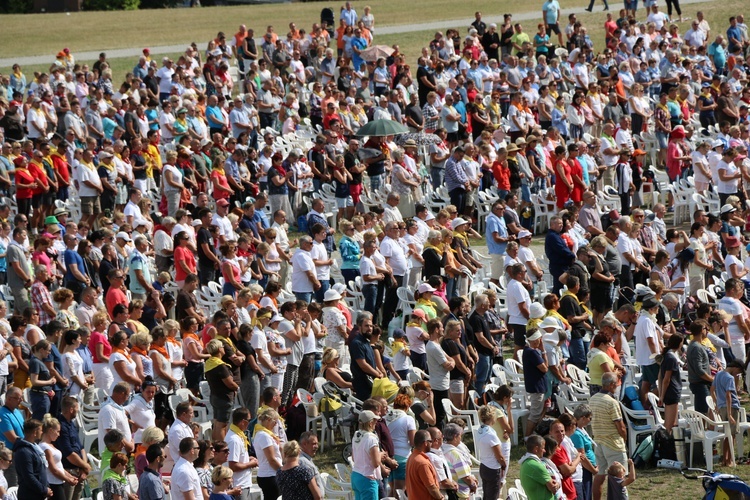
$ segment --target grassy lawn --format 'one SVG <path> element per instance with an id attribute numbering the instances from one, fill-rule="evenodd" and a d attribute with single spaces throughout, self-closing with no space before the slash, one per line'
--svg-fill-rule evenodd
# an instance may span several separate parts
<path id="1" fill-rule="evenodd" d="M 135 41 L 142 47 L 177 44 L 195 40 L 201 48 L 221 30 L 229 37 L 235 32 L 239 24 L 244 23 L 261 35 L 268 25 L 273 25 L 276 32 L 286 34 L 289 22 L 294 21 L 298 28 L 310 29 L 312 23 L 319 22 L 321 8 L 332 7 L 337 18 L 339 6 L 344 3 L 312 2 L 238 6 L 109 12 L 84 12 L 64 14 L 5 15 L 0 40 L 0 57 L 53 54 L 67 46 L 74 52 L 132 47 Z M 472 17 L 475 10 L 481 10 L 486 16 L 501 15 L 506 12 L 520 12 L 538 9 L 541 17 L 541 7 L 519 9 L 513 0 L 488 1 L 479 0 L 468 6 L 449 0 L 419 0 L 405 4 L 398 0 L 382 0 L 372 4 L 376 27 L 466 18 Z M 563 0 L 559 2 L 563 8 L 581 4 L 580 0 Z M 355 8 L 361 17 L 365 3 L 356 2 Z"/>

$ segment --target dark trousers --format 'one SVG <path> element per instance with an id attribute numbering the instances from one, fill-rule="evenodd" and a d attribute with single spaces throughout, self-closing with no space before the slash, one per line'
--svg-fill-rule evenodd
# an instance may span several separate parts
<path id="1" fill-rule="evenodd" d="M 434 390 L 433 388 L 434 401 L 436 416 L 436 426 L 441 429 L 445 424 L 446 414 L 443 405 L 442 401 L 445 399 L 449 399 L 449 394 L 448 390 Z"/>
<path id="2" fill-rule="evenodd" d="M 493 469 L 482 464 L 480 466 L 479 475 L 482 480 L 483 492 L 483 500 L 495 500 L 499 498 L 501 488 L 501 484 L 500 480 L 502 471 L 501 469 Z"/>
<path id="3" fill-rule="evenodd" d="M 627 265 L 622 265 L 621 269 L 620 280 L 621 297 L 618 308 L 626 303 L 632 303 L 634 295 L 634 289 L 633 274 L 630 268 L 629 262 Z"/>
<path id="4" fill-rule="evenodd" d="M 315 359 L 315 352 L 309 354 L 305 354 L 302 359 L 299 369 L 299 373 L 295 390 L 301 388 L 310 392 L 314 392 L 309 389 L 313 386 Z"/>
<path id="5" fill-rule="evenodd" d="M 365 311 L 370 312 L 375 319 L 377 312 L 378 284 L 366 284 L 362 286 L 362 291 L 364 298 L 364 307 Z"/>
<path id="6" fill-rule="evenodd" d="M 466 207 L 466 190 L 462 187 L 452 189 L 449 193 L 451 204 L 457 207 L 457 211 L 459 216 L 463 215 Z"/>
<path id="7" fill-rule="evenodd" d="M 695 410 L 702 414 L 706 415 L 708 412 L 708 406 L 706 402 L 706 398 L 710 393 L 710 384 L 703 382 L 699 382 L 697 383 L 690 383 L 689 387 L 694 396 L 694 402 Z"/>
<path id="8" fill-rule="evenodd" d="M 279 497 L 279 491 L 275 475 L 270 477 L 258 477 L 257 480 L 258 485 L 262 491 L 264 499 L 275 499 Z"/>
<path id="9" fill-rule="evenodd" d="M 393 275 L 397 285 L 393 287 L 389 287 L 385 292 L 385 297 L 383 305 L 383 319 L 382 325 L 385 325 L 385 329 L 387 329 L 390 322 L 394 315 L 398 305 L 399 300 L 397 294 L 397 289 L 403 285 L 404 276 Z"/>

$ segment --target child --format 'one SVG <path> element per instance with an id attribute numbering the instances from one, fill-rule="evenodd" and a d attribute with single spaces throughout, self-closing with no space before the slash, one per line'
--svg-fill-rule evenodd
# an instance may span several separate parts
<path id="1" fill-rule="evenodd" d="M 735 380 L 744 370 L 743 363 L 737 360 L 733 360 L 728 363 L 725 369 L 716 374 L 711 387 L 711 393 L 716 403 L 721 420 L 729 422 L 732 438 L 736 435 L 737 427 L 737 423 L 739 419 L 740 403 L 737 392 Z M 734 462 L 727 439 L 723 441 L 723 464 L 726 466 L 734 466 Z"/>
<path id="2" fill-rule="evenodd" d="M 396 329 L 393 333 L 393 341 L 391 345 L 393 356 L 393 364 L 396 371 L 402 380 L 407 380 L 407 377 L 412 368 L 412 364 L 410 358 L 410 351 L 408 346 L 406 343 L 406 337 L 405 332 L 401 329 Z"/>
<path id="3" fill-rule="evenodd" d="M 626 470 L 624 466 L 618 462 L 615 462 L 608 468 L 607 500 L 626 500 L 629 498 L 627 489 L 626 487 L 635 481 L 636 477 L 635 468 L 632 459 L 628 459 L 628 467 L 629 473 L 626 478 Z"/>

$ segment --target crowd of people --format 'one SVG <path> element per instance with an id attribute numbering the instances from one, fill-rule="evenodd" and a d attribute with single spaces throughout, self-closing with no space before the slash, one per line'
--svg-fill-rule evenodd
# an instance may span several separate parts
<path id="1" fill-rule="evenodd" d="M 606 12 L 606 45 L 597 48 L 574 13 L 565 26 L 557 0 L 547 0 L 535 36 L 506 14 L 502 26 L 484 23 L 480 11 L 467 31 L 438 32 L 415 59 L 393 46 L 388 57 L 370 58 L 376 30 L 370 7 L 360 16 L 349 1 L 339 10 L 338 27 L 316 22 L 308 33 L 291 22 L 285 36 L 269 25 L 259 40 L 244 24 L 232 37 L 220 32 L 204 51 L 193 44 L 176 62 L 164 57 L 160 66 L 147 49 L 121 83 L 113 75 L 105 52 L 89 67 L 64 48 L 47 72 L 26 76 L 18 63 L 0 81 L 0 275 L 8 303 L 0 301 L 0 443 L 0 497 L 16 485 L 19 499 L 79 500 L 90 473 L 98 473 L 104 499 L 250 499 L 254 473 L 264 498 L 323 498 L 325 489 L 315 460 L 317 433 L 293 427 L 291 417 L 320 377 L 361 402 L 352 439 L 351 484 L 356 499 L 377 499 L 405 488 L 410 498 L 469 498 L 480 489 L 485 500 L 503 496 L 514 435 L 526 436 L 519 477 L 529 499 L 601 499 L 605 481 L 608 499 L 627 498 L 626 486 L 636 480 L 618 395 L 640 373 L 639 404 L 663 407 L 666 430 L 676 427 L 683 382 L 688 384 L 696 411 L 708 414 L 711 395 L 721 416 L 737 426 L 750 334 L 750 316 L 744 289 L 750 263 L 741 258 L 748 215 L 744 182 L 750 180 L 747 60 L 750 38 L 742 15 L 732 16 L 727 31 L 713 34 L 702 12 L 684 19 L 677 1 L 668 2 L 668 14 L 652 1 L 644 18 L 630 1 L 617 17 Z M 666 171 L 671 182 L 720 197 L 720 214 L 693 213 L 689 234 L 665 222 L 676 201 L 671 197 L 643 211 L 642 185 L 654 182 L 653 169 Z M 519 395 L 508 385 L 488 385 L 505 356 L 520 360 L 529 413 L 522 430 L 513 414 Z M 591 398 L 571 415 L 551 403 L 561 386 L 571 384 L 566 364 L 589 372 Z M 95 472 L 79 437 L 80 412 L 96 408 L 99 470 Z M 359 137 L 359 129 L 376 119 L 398 122 L 412 132 L 404 137 Z M 542 253 L 532 251 L 534 212 L 540 203 L 552 211 Z M 715 277 L 726 279 L 718 306 L 698 302 L 697 297 Z M 451 408 L 478 407 L 479 426 L 446 415 Z M 601 216 L 598 196 L 616 190 L 620 208 Z M 312 145 L 288 148 L 282 139 L 306 131 Z M 463 436 L 471 430 L 479 460 L 478 474 Z M 399 387 L 388 400 L 372 389 L 386 381 Z M 139 482 L 136 490 L 126 477 L 132 458 Z M 173 406 L 168 398 L 186 389 L 191 398 Z M 476 238 L 486 240 L 488 258 L 471 247 Z M 329 184 L 335 188 L 333 205 L 321 195 Z M 471 294 L 483 275 L 487 288 Z M 735 462 L 727 446 L 722 461 Z"/>

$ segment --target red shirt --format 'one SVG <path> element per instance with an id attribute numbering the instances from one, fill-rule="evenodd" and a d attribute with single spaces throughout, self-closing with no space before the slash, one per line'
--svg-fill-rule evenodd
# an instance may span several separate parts
<path id="1" fill-rule="evenodd" d="M 32 198 L 33 190 L 29 188 L 19 188 L 18 185 L 19 181 L 23 184 L 32 184 L 35 180 L 34 175 L 27 169 L 22 169 L 16 168 L 15 171 L 16 193 L 16 199 L 28 199 Z"/>
<path id="2" fill-rule="evenodd" d="M 105 363 L 105 361 L 98 358 L 96 348 L 98 344 L 103 344 L 103 355 L 109 357 L 112 351 L 111 346 L 105 333 L 98 332 L 93 330 L 90 335 L 88 347 L 92 354 L 92 359 L 94 363 Z M 113 288 L 112 286 L 110 290 Z"/>
<path id="3" fill-rule="evenodd" d="M 495 161 L 492 166 L 492 171 L 499 190 L 510 191 L 511 187 L 510 182 L 510 171 L 508 167 L 499 161 Z"/>
<path id="4" fill-rule="evenodd" d="M 45 186 L 49 186 L 48 185 L 47 177 L 44 168 L 33 162 L 29 162 L 28 167 L 28 172 L 32 175 L 34 180 L 40 180 L 40 186 L 32 190 L 33 195 L 39 195 L 45 193 Z"/>
<path id="5" fill-rule="evenodd" d="M 174 249 L 175 275 L 175 281 L 184 281 L 186 278 L 188 273 L 177 263 L 181 261 L 185 262 L 191 273 L 196 273 L 196 264 L 195 257 L 191 250 L 186 247 L 179 246 Z"/>
<path id="6" fill-rule="evenodd" d="M 108 290 L 105 301 L 107 310 L 111 318 L 113 318 L 113 311 L 114 307 L 118 304 L 122 304 L 127 307 L 129 305 L 127 297 L 125 293 L 120 289 L 116 287 L 112 286 Z"/>
<path id="7" fill-rule="evenodd" d="M 574 484 L 571 474 L 567 477 L 563 476 L 562 483 L 562 490 L 568 500 L 574 500 L 577 498 Z M 553 463 L 559 467 L 562 464 L 569 464 L 571 461 L 565 448 L 561 444 L 550 458 Z"/>

